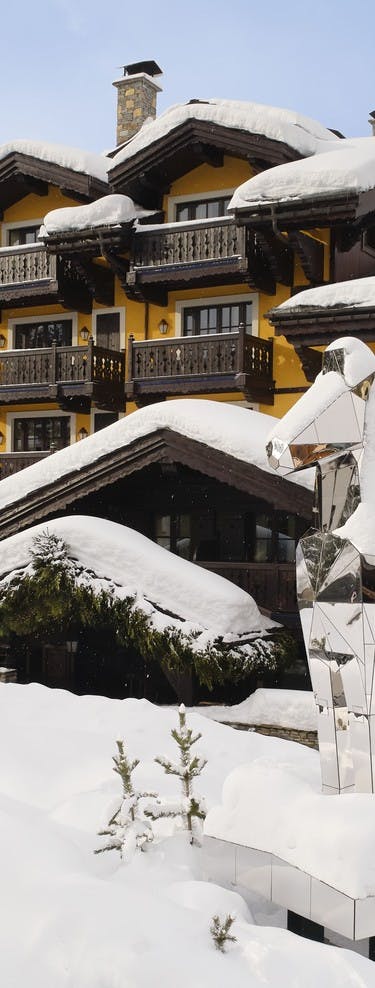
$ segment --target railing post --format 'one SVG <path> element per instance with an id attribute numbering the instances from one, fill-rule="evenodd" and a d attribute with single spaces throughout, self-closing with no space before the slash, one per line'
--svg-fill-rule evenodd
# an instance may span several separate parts
<path id="1" fill-rule="evenodd" d="M 57 346 L 54 342 L 51 347 L 51 358 L 49 383 L 52 385 L 56 385 L 57 381 Z"/>
<path id="2" fill-rule="evenodd" d="M 125 364 L 125 379 L 126 383 L 130 383 L 133 379 L 134 376 L 133 371 L 133 348 L 134 338 L 133 334 L 130 334 L 128 340 L 126 361 Z"/>
<path id="3" fill-rule="evenodd" d="M 94 341 L 92 337 L 90 337 L 87 344 L 87 357 L 86 376 L 86 380 L 91 382 L 93 381 L 94 361 Z"/>
<path id="4" fill-rule="evenodd" d="M 239 324 L 238 333 L 238 343 L 237 366 L 237 372 L 243 375 L 245 366 L 245 358 L 246 336 L 246 327 L 243 322 Z"/>

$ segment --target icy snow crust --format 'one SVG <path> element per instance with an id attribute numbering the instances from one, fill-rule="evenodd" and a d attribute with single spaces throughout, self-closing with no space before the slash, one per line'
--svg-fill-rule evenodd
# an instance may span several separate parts
<path id="1" fill-rule="evenodd" d="M 40 142 L 24 139 L 19 139 L 7 143 L 0 146 L 0 160 L 15 152 L 30 156 L 48 162 L 56 164 L 62 167 L 86 174 L 106 182 L 108 178 L 108 170 L 112 163 L 112 160 L 98 154 L 59 144 Z"/>
<path id="2" fill-rule="evenodd" d="M 375 143 L 373 137 L 363 138 L 334 139 L 331 134 L 331 146 L 318 141 L 310 157 L 276 166 L 250 179 L 237 188 L 229 205 L 229 209 L 245 209 L 252 205 L 256 205 L 354 192 L 363 192 L 375 187 Z"/>
<path id="3" fill-rule="evenodd" d="M 200 858 L 181 833 L 164 839 L 160 832 L 147 852 L 137 854 L 129 865 L 121 865 L 116 854 L 93 855 L 100 841 L 96 834 L 108 821 L 108 808 L 119 793 L 119 779 L 111 769 L 116 737 L 125 739 L 130 756 L 141 759 L 134 778 L 139 789 L 159 791 L 164 799 L 176 799 L 176 781 L 152 761 L 157 753 L 175 759 L 176 747 L 169 734 L 178 719 L 175 711 L 157 708 L 146 701 L 82 697 L 38 686 L 0 685 L 0 747 L 5 756 L 0 761 L 0 865 L 2 885 L 0 912 L 0 969 L 2 986 L 37 988 L 146 988 L 162 978 L 163 988 L 212 988 L 292 988 L 344 988 L 373 988 L 373 963 L 351 952 L 307 941 L 273 925 L 276 912 L 253 897 L 249 908 L 236 892 L 203 882 Z M 203 733 L 198 752 L 209 761 L 196 783 L 197 794 L 205 797 L 208 808 L 219 801 L 223 780 L 238 764 L 263 759 L 291 764 L 298 775 L 319 779 L 319 755 L 298 745 L 224 727 L 188 712 L 191 727 Z M 238 939 L 224 957 L 215 950 L 208 931 L 213 914 L 237 916 L 233 931 Z M 375 859 L 374 848 L 369 848 L 370 869 Z M 263 927 L 252 924 L 262 912 Z M 346 827 L 341 808 L 340 826 Z M 331 806 L 336 798 L 325 799 Z"/>
<path id="4" fill-rule="evenodd" d="M 171 613 L 200 632 L 208 630 L 213 638 L 220 634 L 235 636 L 276 626 L 261 615 L 252 597 L 232 583 L 169 552 L 136 531 L 110 521 L 98 518 L 75 515 L 57 519 L 34 526 L 1 542 L 0 565 L 0 578 L 31 563 L 30 553 L 35 537 L 47 530 L 62 539 L 71 550 L 70 555 L 99 580 L 110 581 L 116 596 L 122 598 L 135 594 L 137 606 L 151 615 L 153 622 L 166 627 L 177 623 L 170 617 Z M 166 616 L 155 612 L 150 604 L 168 612 Z"/>
<path id="5" fill-rule="evenodd" d="M 284 313 L 302 311 L 306 309 L 310 310 L 337 307 L 369 308 L 375 306 L 375 277 L 373 276 L 324 286 L 305 290 L 297 294 L 279 305 L 274 311 Z"/>
<path id="6" fill-rule="evenodd" d="M 139 438 L 151 434 L 161 428 L 169 428 L 180 434 L 254 465 L 265 471 L 274 473 L 268 465 L 265 449 L 266 440 L 271 424 L 279 421 L 268 415 L 223 403 L 200 399 L 176 399 L 140 409 L 84 440 L 59 451 L 13 476 L 0 481 L 0 509 L 49 484 L 74 471 L 79 470 L 112 451 L 125 447 Z M 305 486 L 311 486 L 311 478 L 302 477 L 291 478 Z"/>
<path id="7" fill-rule="evenodd" d="M 50 211 L 44 218 L 44 223 L 40 231 L 39 238 L 44 239 L 54 233 L 84 230 L 107 226 L 109 227 L 116 226 L 134 221 L 141 215 L 146 215 L 150 212 L 135 204 L 132 199 L 127 196 L 119 194 L 111 194 L 86 205 L 62 208 Z"/>
<path id="8" fill-rule="evenodd" d="M 310 155 L 315 153 L 318 145 L 339 142 L 332 133 L 316 121 L 290 110 L 250 102 L 212 98 L 201 102 L 174 105 L 154 120 L 144 124 L 140 130 L 113 159 L 113 167 L 131 158 L 141 150 L 157 141 L 188 120 L 201 120 L 225 127 L 243 130 L 269 138 L 286 144 L 301 154 Z"/>

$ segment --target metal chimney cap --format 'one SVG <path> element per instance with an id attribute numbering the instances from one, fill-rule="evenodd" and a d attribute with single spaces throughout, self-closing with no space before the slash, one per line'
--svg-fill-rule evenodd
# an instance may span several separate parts
<path id="1" fill-rule="evenodd" d="M 151 77 L 156 76 L 163 75 L 162 71 L 155 61 L 151 60 L 147 61 L 142 61 L 134 63 L 130 63 L 123 66 L 125 76 L 130 76 L 141 73 L 145 73 Z"/>

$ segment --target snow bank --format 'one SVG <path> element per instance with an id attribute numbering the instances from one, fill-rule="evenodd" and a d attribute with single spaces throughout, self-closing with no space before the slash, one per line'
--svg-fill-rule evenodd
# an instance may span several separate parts
<path id="1" fill-rule="evenodd" d="M 107 520 L 76 515 L 57 519 L 34 526 L 1 542 L 0 577 L 26 566 L 31 562 L 30 551 L 36 536 L 47 531 L 63 539 L 71 551 L 69 555 L 99 579 L 104 579 L 116 584 L 115 591 L 118 596 L 137 595 L 137 605 L 148 611 L 142 598 L 167 612 L 166 625 L 174 624 L 171 614 L 183 621 L 193 622 L 198 630 L 209 629 L 211 636 L 225 635 L 238 636 L 249 632 L 264 631 L 266 627 L 276 626 L 261 615 L 252 597 L 229 581 L 169 552 L 136 531 Z"/>
<path id="2" fill-rule="evenodd" d="M 253 926 L 249 909 L 236 893 L 202 881 L 200 858 L 181 835 L 162 840 L 160 835 L 147 852 L 136 856 L 130 865 L 120 865 L 117 855 L 94 855 L 98 830 L 108 819 L 108 807 L 119 792 L 119 780 L 111 770 L 116 738 L 124 738 L 131 756 L 141 759 L 134 778 L 140 789 L 159 791 L 163 798 L 174 799 L 177 782 L 152 761 L 157 753 L 175 759 L 175 747 L 169 732 L 176 724 L 176 712 L 156 708 L 146 701 L 80 697 L 39 686 L 1 685 L 0 690 L 0 750 L 7 755 L 0 762 L 0 864 L 2 883 L 0 914 L 0 973 L 3 986 L 38 988 L 117 988 L 121 985 L 142 988 L 154 984 L 156 971 L 166 988 L 200 988 L 204 985 L 226 988 L 229 982 L 239 988 L 288 988 L 304 984 L 304 988 L 372 988 L 374 974 L 371 962 L 350 952 L 306 941 L 282 929 Z M 318 754 L 296 745 L 226 728 L 194 715 L 188 715 L 192 727 L 203 735 L 196 748 L 209 761 L 195 788 L 210 807 L 219 800 L 223 778 L 239 763 L 261 757 L 292 761 L 299 773 L 319 777 Z M 214 913 L 236 915 L 233 931 L 238 939 L 224 957 L 213 948 L 209 928 Z M 266 905 L 257 904 L 255 896 L 251 911 L 263 913 L 263 922 L 273 918 Z"/>
<path id="3" fill-rule="evenodd" d="M 339 140 L 332 133 L 319 123 L 294 111 L 251 102 L 223 99 L 210 99 L 173 106 L 155 119 L 144 124 L 138 133 L 113 157 L 113 167 L 124 161 L 131 159 L 133 155 L 162 138 L 190 119 L 199 120 L 260 135 L 286 144 L 302 155 L 313 155 L 322 142 L 323 146 Z"/>
<path id="4" fill-rule="evenodd" d="M 265 445 L 270 425 L 279 421 L 265 414 L 224 403 L 200 399 L 176 399 L 140 409 L 82 441 L 59 451 L 37 463 L 0 482 L 0 509 L 57 480 L 73 471 L 82 469 L 112 451 L 125 447 L 141 437 L 151 434 L 161 428 L 168 428 L 182 435 L 219 450 L 268 472 L 272 472 L 266 457 Z M 297 477 L 293 480 L 305 486 L 312 486 L 311 477 Z"/>
<path id="5" fill-rule="evenodd" d="M 0 160 L 13 153 L 18 153 L 37 158 L 42 161 L 49 162 L 96 178 L 102 181 L 108 181 L 108 170 L 112 163 L 112 160 L 101 155 L 60 144 L 40 142 L 26 139 L 19 139 L 0 145 Z"/>
<path id="6" fill-rule="evenodd" d="M 269 725 L 306 731 L 317 731 L 316 708 L 314 697 L 312 691 L 271 689 L 259 688 L 245 700 L 238 704 L 230 706 L 211 706 L 197 708 L 198 712 L 219 722 L 230 723 L 253 726 L 260 725 Z"/>
<path id="7" fill-rule="evenodd" d="M 363 192 L 373 188 L 375 183 L 375 143 L 373 137 L 341 139 L 334 141 L 331 134 L 332 144 L 325 147 L 320 142 L 310 157 L 271 168 L 240 185 L 235 192 L 229 205 L 228 209 L 245 209 L 250 206 L 281 201 L 291 201 L 308 198 L 313 199 L 323 196 Z"/>
<path id="8" fill-rule="evenodd" d="M 62 208 L 50 211 L 45 217 L 38 238 L 43 239 L 56 232 L 65 232 L 92 229 L 96 227 L 110 227 L 133 222 L 140 216 L 147 215 L 149 211 L 145 210 L 135 204 L 132 199 L 127 196 L 118 194 L 112 194 L 99 199 L 92 203 L 82 206 Z"/>
<path id="9" fill-rule="evenodd" d="M 375 894 L 375 800 L 373 794 L 352 793 L 328 796 L 320 792 L 320 781 L 312 771 L 296 765 L 288 750 L 280 751 L 279 759 L 262 757 L 236 769 L 224 782 L 222 803 L 209 812 L 205 825 L 205 834 L 270 852 L 352 897 L 362 897 Z"/>
<path id="10" fill-rule="evenodd" d="M 283 314 L 293 313 L 305 310 L 311 310 L 337 307 L 368 308 L 375 306 L 375 277 L 360 278 L 323 286 L 302 291 L 279 305 L 272 311 Z"/>

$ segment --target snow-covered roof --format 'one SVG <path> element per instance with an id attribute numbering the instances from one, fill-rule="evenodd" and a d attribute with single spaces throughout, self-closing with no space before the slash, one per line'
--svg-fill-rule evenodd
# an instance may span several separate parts
<path id="1" fill-rule="evenodd" d="M 6 143 L 0 146 L 0 161 L 11 154 L 17 153 L 36 158 L 42 161 L 52 163 L 68 169 L 94 177 L 104 182 L 108 179 L 108 170 L 112 163 L 110 159 L 98 154 L 60 144 L 41 142 L 25 139 L 18 139 Z"/>
<path id="2" fill-rule="evenodd" d="M 310 157 L 276 166 L 250 179 L 237 188 L 229 205 L 228 209 L 242 209 L 262 204 L 308 199 L 368 191 L 375 186 L 375 141 L 373 137 L 363 138 L 334 139 L 331 134 L 331 143 L 318 142 Z"/>
<path id="3" fill-rule="evenodd" d="M 141 216 L 148 215 L 149 212 L 136 204 L 127 196 L 119 194 L 110 194 L 91 203 L 75 207 L 67 207 L 53 210 L 46 214 L 39 236 L 42 240 L 55 233 L 82 231 L 99 227 L 112 227 L 133 222 Z"/>
<path id="4" fill-rule="evenodd" d="M 269 415 L 224 403 L 200 399 L 175 399 L 170 401 L 158 403 L 138 410 L 82 441 L 65 448 L 0 482 L 0 509 L 15 503 L 29 494 L 50 484 L 71 472 L 82 469 L 110 452 L 127 446 L 139 438 L 165 428 L 169 429 L 273 474 L 273 470 L 269 467 L 265 450 L 266 440 L 271 426 L 279 421 Z M 305 487 L 312 487 L 311 475 L 305 474 L 290 478 Z"/>
<path id="5" fill-rule="evenodd" d="M 76 559 L 90 575 L 90 580 L 111 581 L 116 596 L 123 598 L 136 595 L 138 607 L 150 616 L 160 631 L 174 623 L 189 622 L 189 631 L 207 632 L 210 641 L 220 635 L 229 636 L 231 640 L 245 634 L 259 632 L 276 625 L 260 614 L 257 605 L 249 594 L 223 578 L 169 552 L 139 533 L 122 525 L 99 518 L 75 515 L 57 519 L 34 526 L 3 541 L 1 545 L 0 580 L 7 574 L 30 565 L 35 537 L 47 531 L 62 539 L 68 547 L 70 557 Z"/>
<path id="6" fill-rule="evenodd" d="M 293 111 L 251 102 L 215 98 L 173 106 L 154 120 L 145 123 L 140 130 L 113 158 L 113 167 L 132 158 L 137 153 L 165 136 L 188 120 L 198 120 L 225 127 L 263 136 L 286 144 L 302 155 L 313 155 L 319 145 L 340 140 L 318 122 Z"/>
<path id="7" fill-rule="evenodd" d="M 346 281 L 305 290 L 288 299 L 273 310 L 273 314 L 287 315 L 297 313 L 304 310 L 311 310 L 338 307 L 366 308 L 375 307 L 375 276 Z"/>

